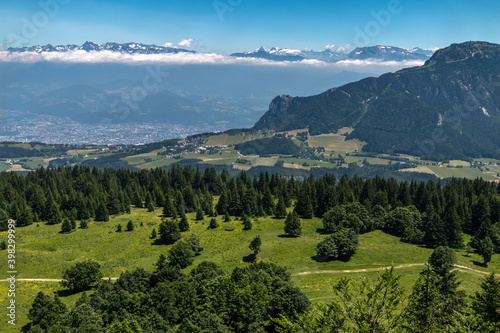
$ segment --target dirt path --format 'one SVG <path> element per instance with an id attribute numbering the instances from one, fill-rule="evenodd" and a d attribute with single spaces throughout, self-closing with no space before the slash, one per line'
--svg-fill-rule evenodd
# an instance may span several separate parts
<path id="1" fill-rule="evenodd" d="M 61 282 L 64 280 L 62 279 L 45 279 L 27 278 L 20 278 L 15 280 L 17 281 L 32 282 Z M 117 277 L 104 277 L 103 280 L 116 280 L 119 278 Z M 0 282 L 6 282 L 11 280 L 5 279 L 0 279 Z"/>
<path id="2" fill-rule="evenodd" d="M 388 269 L 392 267 L 390 266 L 386 267 L 378 267 L 362 269 L 352 270 L 329 270 L 317 271 L 307 272 L 309 271 L 293 274 L 291 275 L 298 276 L 316 274 L 325 274 L 352 273 L 371 272 L 375 272 L 384 269 Z M 395 266 L 394 267 L 395 269 L 402 268 L 417 266 L 423 266 L 426 264 L 422 263 L 418 263 L 414 264 L 406 264 Z"/>
<path id="3" fill-rule="evenodd" d="M 335 270 L 309 271 L 292 274 L 294 276 L 300 276 L 318 274 L 334 274 L 353 273 L 372 272 L 376 272 L 385 269 L 390 269 L 391 266 L 386 267 L 378 267 L 362 269 L 350 270 Z M 63 279 L 47 279 L 25 278 L 20 278 L 15 281 L 34 282 L 61 282 Z M 466 266 L 458 265 L 453 265 L 458 269 L 466 270 L 482 274 L 489 275 L 490 273 L 474 269 Z M 395 269 L 405 268 L 419 266 L 424 266 L 426 263 L 416 263 L 412 264 L 404 264 L 392 267 Z M 104 277 L 103 280 L 117 280 L 119 277 Z M 4 279 L 0 279 L 0 282 L 6 282 L 10 280 Z"/>
<path id="4" fill-rule="evenodd" d="M 309 272 L 309 271 L 293 274 L 293 276 L 299 276 L 317 274 L 336 274 L 351 273 L 374 272 L 385 269 L 391 269 L 391 265 L 387 267 L 379 267 L 362 269 L 352 270 L 331 270 L 315 271 Z M 458 265 L 454 265 L 455 268 L 474 272 L 487 275 L 491 273 L 474 269 L 466 266 Z M 410 267 L 419 266 L 424 266 L 426 263 L 417 263 L 413 264 L 404 264 L 396 266 L 393 266 L 394 269 L 406 268 Z"/>

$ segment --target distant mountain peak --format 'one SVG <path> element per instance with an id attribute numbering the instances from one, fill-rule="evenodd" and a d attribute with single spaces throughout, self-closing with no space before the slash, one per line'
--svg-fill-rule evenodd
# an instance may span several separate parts
<path id="1" fill-rule="evenodd" d="M 133 54 L 158 54 L 179 53 L 183 52 L 190 53 L 195 53 L 197 52 L 173 47 L 143 44 L 134 42 L 125 43 L 121 44 L 113 42 L 103 43 L 98 44 L 90 41 L 87 41 L 80 46 L 76 45 L 63 45 L 53 46 L 49 44 L 42 46 L 36 45 L 36 46 L 16 48 L 8 48 L 8 52 L 34 52 L 38 53 L 51 52 L 66 52 L 70 51 L 81 50 L 89 52 L 93 51 L 97 52 L 104 51 Z"/>
<path id="2" fill-rule="evenodd" d="M 333 63 L 344 60 L 363 60 L 372 59 L 380 61 L 395 61 L 416 60 L 425 61 L 429 59 L 434 52 L 430 50 L 424 50 L 420 48 L 415 48 L 411 50 L 391 46 L 381 45 L 366 47 L 360 47 L 350 52 L 343 48 L 338 50 L 328 47 L 320 51 L 309 50 L 299 50 L 276 47 L 272 47 L 268 49 L 262 46 L 254 51 L 242 53 L 234 53 L 230 56 L 249 58 L 259 58 L 276 61 L 299 61 L 307 59 L 318 60 Z"/>

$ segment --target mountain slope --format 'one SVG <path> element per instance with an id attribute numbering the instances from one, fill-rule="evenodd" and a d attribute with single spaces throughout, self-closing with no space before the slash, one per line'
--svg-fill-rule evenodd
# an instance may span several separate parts
<path id="1" fill-rule="evenodd" d="M 337 88 L 331 89 L 317 96 L 294 98 L 285 95 L 276 97 L 270 105 L 269 111 L 254 125 L 254 129 L 290 130 L 308 127 L 311 134 L 334 132 L 344 126 L 353 126 L 354 130 L 349 137 L 363 140 L 368 143 L 363 150 L 387 153 L 410 153 L 435 158 L 493 157 L 500 158 L 500 45 L 483 42 L 468 42 L 461 44 L 454 44 L 447 48 L 437 51 L 423 66 L 406 69 L 393 73 L 385 74 L 377 78 L 369 78 Z"/>

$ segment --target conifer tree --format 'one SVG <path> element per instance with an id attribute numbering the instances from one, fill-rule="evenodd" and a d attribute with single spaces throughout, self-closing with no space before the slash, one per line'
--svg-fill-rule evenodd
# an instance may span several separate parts
<path id="1" fill-rule="evenodd" d="M 258 235 L 252 240 L 249 246 L 249 247 L 253 252 L 254 256 L 258 256 L 257 255 L 261 250 L 262 241 L 261 240 L 260 235 Z"/>
<path id="2" fill-rule="evenodd" d="M 215 229 L 219 226 L 218 225 L 216 218 L 212 218 L 210 221 L 209 228 L 211 229 Z"/>
<path id="3" fill-rule="evenodd" d="M 66 233 L 70 232 L 72 230 L 72 226 L 70 220 L 66 218 L 63 222 L 61 226 L 61 232 Z"/>
<path id="4" fill-rule="evenodd" d="M 167 221 L 162 222 L 159 227 L 159 231 L 160 239 L 163 243 L 169 244 L 173 244 L 174 243 L 181 238 L 181 235 L 178 223 L 175 221 L 171 220 L 167 220 Z"/>
<path id="5" fill-rule="evenodd" d="M 495 277 L 495 273 L 492 273 L 485 278 L 484 279 L 481 284 L 481 290 L 476 292 L 472 299 L 472 308 L 485 322 L 489 322 L 499 324 L 500 322 L 500 278 Z"/>
<path id="6" fill-rule="evenodd" d="M 247 231 L 252 229 L 252 223 L 249 217 L 245 214 L 242 216 L 243 230 Z"/>
<path id="7" fill-rule="evenodd" d="M 133 231 L 134 229 L 134 225 L 132 221 L 133 220 L 129 220 L 127 224 L 126 229 L 128 231 Z"/>
<path id="8" fill-rule="evenodd" d="M 196 212 L 196 220 L 203 220 L 204 218 L 204 214 L 202 209 L 200 208 L 198 208 Z"/>
<path id="9" fill-rule="evenodd" d="M 184 211 L 181 211 L 181 218 L 179 224 L 179 228 L 181 232 L 185 232 L 189 230 L 190 227 L 189 224 L 186 214 L 185 215 Z"/>
<path id="10" fill-rule="evenodd" d="M 45 215 L 47 216 L 47 223 L 51 225 L 61 223 L 62 218 L 60 213 L 59 206 L 54 200 L 50 200 L 47 206 Z"/>
<path id="11" fill-rule="evenodd" d="M 100 221 L 105 222 L 109 221 L 109 213 L 104 202 L 100 201 L 98 205 L 95 214 L 95 221 Z"/>
<path id="12" fill-rule="evenodd" d="M 73 216 L 72 214 L 70 217 L 71 228 L 74 229 L 76 229 L 76 221 L 74 217 Z"/>
<path id="13" fill-rule="evenodd" d="M 300 236 L 302 231 L 300 219 L 298 215 L 294 212 L 290 212 L 287 216 L 285 222 L 284 230 L 286 235 L 294 237 L 298 237 Z"/>
<path id="14" fill-rule="evenodd" d="M 286 209 L 285 202 L 283 196 L 280 196 L 275 211 L 275 217 L 279 219 L 281 219 L 285 217 L 286 215 Z"/>

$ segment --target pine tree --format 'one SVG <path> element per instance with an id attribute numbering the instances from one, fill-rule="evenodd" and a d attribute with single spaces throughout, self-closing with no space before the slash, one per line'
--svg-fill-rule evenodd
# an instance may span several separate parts
<path id="1" fill-rule="evenodd" d="M 19 226 L 25 226 L 30 225 L 33 223 L 34 219 L 33 212 L 32 214 L 32 209 L 25 204 L 23 204 L 18 218 L 16 221 L 16 225 Z"/>
<path id="2" fill-rule="evenodd" d="M 88 228 L 88 224 L 87 220 L 81 220 L 80 223 L 80 227 L 81 229 L 85 229 Z"/>
<path id="3" fill-rule="evenodd" d="M 145 201 L 145 205 L 148 211 L 150 212 L 154 211 L 155 207 L 155 203 L 150 192 L 148 191 L 146 195 Z"/>
<path id="4" fill-rule="evenodd" d="M 286 235 L 294 237 L 298 237 L 300 236 L 302 231 L 301 224 L 299 216 L 294 212 L 292 212 L 287 215 L 285 222 L 284 230 Z"/>
<path id="5" fill-rule="evenodd" d="M 475 293 L 474 297 L 472 297 L 472 309 L 486 322 L 496 323 L 500 323 L 500 278 L 495 278 L 495 273 L 492 273 L 485 278 L 484 279 L 481 284 L 481 290 Z"/>
<path id="6" fill-rule="evenodd" d="M 196 212 L 196 220 L 202 220 L 204 219 L 204 215 L 203 210 L 199 207 Z"/>
<path id="7" fill-rule="evenodd" d="M 179 224 L 179 228 L 181 232 L 185 232 L 189 230 L 190 226 L 186 215 L 183 210 L 181 213 L 181 218 Z"/>
<path id="8" fill-rule="evenodd" d="M 172 244 L 174 243 L 181 238 L 181 235 L 178 223 L 172 220 L 168 221 L 168 220 L 161 223 L 159 229 L 160 240 L 164 243 L 168 244 Z"/>
<path id="9" fill-rule="evenodd" d="M 230 201 L 229 197 L 229 193 L 225 188 L 221 193 L 219 199 L 218 204 L 217 202 L 216 209 L 217 213 L 221 215 L 226 213 L 227 211 L 228 213 L 228 209 Z"/>
<path id="10" fill-rule="evenodd" d="M 243 230 L 247 231 L 252 229 L 252 223 L 250 219 L 247 215 L 244 214 L 242 217 L 243 225 Z"/>
<path id="11" fill-rule="evenodd" d="M 486 236 L 484 239 L 479 242 L 479 246 L 477 250 L 479 254 L 483 257 L 485 267 L 490 262 L 495 251 L 495 247 L 490 237 Z"/>
<path id="12" fill-rule="evenodd" d="M 252 240 L 249 246 L 249 247 L 253 252 L 254 256 L 258 256 L 257 255 L 261 250 L 262 241 L 261 240 L 260 235 L 258 235 Z"/>
<path id="13" fill-rule="evenodd" d="M 135 207 L 138 208 L 143 208 L 143 201 L 142 197 L 141 197 L 139 192 L 136 190 L 135 192 L 134 190 L 133 198 L 132 200 Z"/>
<path id="14" fill-rule="evenodd" d="M 59 208 L 59 206 L 54 200 L 50 200 L 52 201 L 49 201 L 47 206 L 46 213 L 45 213 L 47 217 L 47 223 L 51 225 L 61 223 L 61 216 Z"/>
<path id="15" fill-rule="evenodd" d="M 224 219 L 224 222 L 230 222 L 231 220 L 231 219 L 228 212 L 226 211 Z"/>
<path id="16" fill-rule="evenodd" d="M 210 221 L 209 228 L 211 229 L 215 229 L 219 226 L 218 225 L 216 218 L 212 218 Z"/>
<path id="17" fill-rule="evenodd" d="M 129 220 L 126 227 L 126 231 L 133 231 L 134 229 L 134 225 L 132 221 L 133 220 Z"/>
<path id="18" fill-rule="evenodd" d="M 72 230 L 72 226 L 70 221 L 66 217 L 63 222 L 61 226 L 61 232 L 66 233 L 71 232 Z"/>
<path id="19" fill-rule="evenodd" d="M 152 239 L 156 239 L 157 237 L 157 232 L 155 228 L 153 228 L 151 236 Z"/>
<path id="20" fill-rule="evenodd" d="M 279 219 L 285 218 L 286 214 L 286 209 L 285 202 L 283 196 L 280 196 L 275 211 L 275 217 Z"/>
<path id="21" fill-rule="evenodd" d="M 98 206 L 95 213 L 95 221 L 101 221 L 105 222 L 109 221 L 109 213 L 104 202 L 101 201 L 98 205 Z"/>
<path id="22" fill-rule="evenodd" d="M 117 225 L 117 230 L 115 231 L 120 232 L 122 231 L 122 225 L 120 224 Z"/>
<path id="23" fill-rule="evenodd" d="M 70 217 L 71 228 L 74 229 L 76 229 L 76 221 L 74 217 L 73 216 L 72 214 Z"/>
<path id="24" fill-rule="evenodd" d="M 270 191 L 269 187 L 266 187 L 262 198 L 262 209 L 264 210 L 265 214 L 269 216 L 273 215 L 275 208 L 274 200 Z M 284 200 L 283 203 L 284 205 Z"/>

